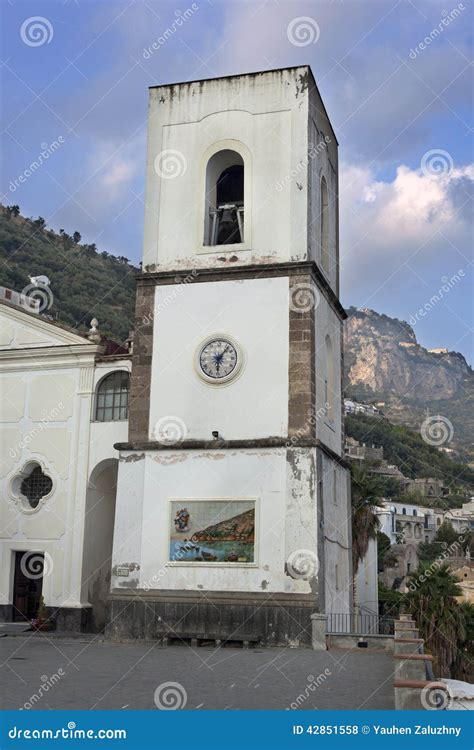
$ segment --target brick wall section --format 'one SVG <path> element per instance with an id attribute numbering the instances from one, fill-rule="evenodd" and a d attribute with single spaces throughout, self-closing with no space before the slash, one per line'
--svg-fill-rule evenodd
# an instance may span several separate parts
<path id="1" fill-rule="evenodd" d="M 316 394 L 314 318 L 315 314 L 314 297 L 309 290 L 316 288 L 310 274 L 289 276 L 289 285 L 289 399 L 288 436 L 315 437 L 316 432 L 315 413 Z"/>
<path id="2" fill-rule="evenodd" d="M 129 417 L 129 441 L 148 440 L 150 401 L 151 371 L 153 341 L 154 313 L 155 285 L 143 285 L 138 281 L 135 314 L 135 330 L 133 347 L 132 368 L 130 392 Z"/>

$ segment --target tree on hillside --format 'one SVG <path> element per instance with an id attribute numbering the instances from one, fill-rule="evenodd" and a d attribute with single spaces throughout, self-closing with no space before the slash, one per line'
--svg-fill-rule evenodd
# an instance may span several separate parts
<path id="1" fill-rule="evenodd" d="M 19 206 L 15 204 L 16 205 L 7 206 L 6 208 L 7 214 L 9 218 L 12 216 L 17 217 L 20 213 L 20 208 Z"/>
<path id="2" fill-rule="evenodd" d="M 44 229 L 46 226 L 46 222 L 44 218 L 40 216 L 35 220 L 34 219 L 33 224 L 40 229 Z"/>
<path id="3" fill-rule="evenodd" d="M 356 572 L 360 562 L 367 553 L 370 539 L 375 538 L 379 526 L 377 517 L 374 512 L 374 508 L 381 505 L 380 499 L 383 495 L 381 484 L 379 478 L 369 473 L 360 466 L 354 463 L 351 467 L 351 491 L 352 513 L 352 551 L 353 571 Z"/>
<path id="4" fill-rule="evenodd" d="M 422 543 L 418 546 L 419 559 L 426 562 L 431 562 L 442 556 L 447 557 L 458 557 L 464 555 L 470 544 L 472 535 L 469 530 L 460 533 L 456 532 L 449 521 L 444 521 L 438 529 L 432 542 Z"/>
<path id="5" fill-rule="evenodd" d="M 81 241 L 81 234 L 77 231 L 75 231 L 72 236 L 73 241 L 76 245 L 77 244 Z"/>
<path id="6" fill-rule="evenodd" d="M 410 575 L 408 585 L 409 591 L 406 597 L 406 604 L 416 622 L 421 637 L 434 658 L 434 672 L 437 677 L 450 677 L 454 671 L 458 657 L 458 642 L 465 643 L 467 632 L 466 611 L 458 603 L 455 597 L 461 596 L 462 592 L 455 577 L 445 564 L 435 567 L 433 563 L 430 567 L 423 566 Z"/>

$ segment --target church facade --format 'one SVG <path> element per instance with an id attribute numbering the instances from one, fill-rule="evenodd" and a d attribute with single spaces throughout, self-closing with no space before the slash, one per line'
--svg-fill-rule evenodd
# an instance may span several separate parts
<path id="1" fill-rule="evenodd" d="M 115 445 L 119 458 L 107 633 L 118 638 L 206 635 L 231 641 L 253 636 L 268 644 L 309 644 L 312 614 L 330 612 L 348 613 L 352 604 L 350 484 L 342 452 L 342 325 L 345 315 L 339 299 L 338 202 L 338 145 L 310 69 L 305 66 L 289 69 L 150 88 L 143 274 L 138 278 L 128 437 Z"/>
<path id="2" fill-rule="evenodd" d="M 0 287 L 0 598 L 0 622 L 27 622 L 36 618 L 42 602 L 47 617 L 55 620 L 58 630 L 101 630 L 105 627 L 107 597 L 110 589 L 111 561 L 118 459 L 114 443 L 128 436 L 127 410 L 131 358 L 127 349 L 105 339 L 96 328 L 83 335 L 50 319 L 33 305 L 30 297 Z"/>

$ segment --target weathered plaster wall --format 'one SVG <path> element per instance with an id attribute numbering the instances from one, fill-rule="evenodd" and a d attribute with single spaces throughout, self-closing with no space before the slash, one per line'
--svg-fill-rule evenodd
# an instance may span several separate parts
<path id="1" fill-rule="evenodd" d="M 317 512 L 315 498 L 315 449 L 261 449 L 257 450 L 198 451 L 170 450 L 134 454 L 124 451 L 120 464 L 113 560 L 113 587 L 134 588 L 197 591 L 221 591 L 278 592 L 308 594 L 317 591 Z M 169 563 L 170 499 L 181 499 L 191 505 L 192 499 L 257 498 L 257 540 L 255 564 L 221 563 Z M 310 550 L 309 576 L 292 577 L 287 570 L 287 562 L 291 554 Z M 137 564 L 141 567 L 128 577 L 117 576 L 117 569 L 131 563 Z M 140 509 L 143 496 L 143 517 Z"/>
<path id="2" fill-rule="evenodd" d="M 377 561 L 377 539 L 370 539 L 368 549 L 364 558 L 360 563 L 355 577 L 354 596 L 354 604 L 364 608 L 364 611 L 369 610 L 375 614 L 378 614 L 378 584 Z"/>
<path id="3" fill-rule="evenodd" d="M 157 423 L 176 422 L 178 438 L 210 440 L 214 429 L 226 440 L 287 435 L 288 421 L 288 362 L 289 342 L 288 301 L 288 277 L 233 281 L 223 281 L 183 285 L 168 285 L 156 288 L 149 435 L 152 440 Z M 199 378 L 194 365 L 195 351 L 206 336 L 214 333 L 227 333 L 233 336 L 243 349 L 246 363 L 239 377 L 224 387 L 211 385 Z"/>
<path id="4" fill-rule="evenodd" d="M 203 253 L 205 163 L 216 148 L 232 148 L 242 154 L 247 178 L 245 188 L 245 242 L 243 246 L 232 245 L 233 262 L 244 263 L 274 260 L 303 259 L 307 258 L 307 203 L 308 93 L 309 68 L 300 68 L 151 88 L 150 94 L 144 252 L 143 269 L 157 270 L 155 266 L 177 268 L 228 262 L 229 246 Z M 158 165 L 167 163 L 175 178 L 160 178 Z M 156 160 L 163 151 L 162 162 Z"/>
<path id="5" fill-rule="evenodd" d="M 321 481 L 318 488 L 321 494 L 322 514 L 322 541 L 324 552 L 324 566 L 325 612 L 346 613 L 350 611 L 352 600 L 351 541 L 351 515 L 348 470 L 320 451 Z"/>

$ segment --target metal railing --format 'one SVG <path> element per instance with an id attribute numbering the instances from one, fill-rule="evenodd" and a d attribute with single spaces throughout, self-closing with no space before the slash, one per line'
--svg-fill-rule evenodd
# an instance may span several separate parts
<path id="1" fill-rule="evenodd" d="M 392 618 L 375 614 L 360 612 L 353 612 L 351 613 L 327 613 L 326 632 L 332 634 L 337 634 L 378 635 L 394 635 L 394 619 Z"/>

